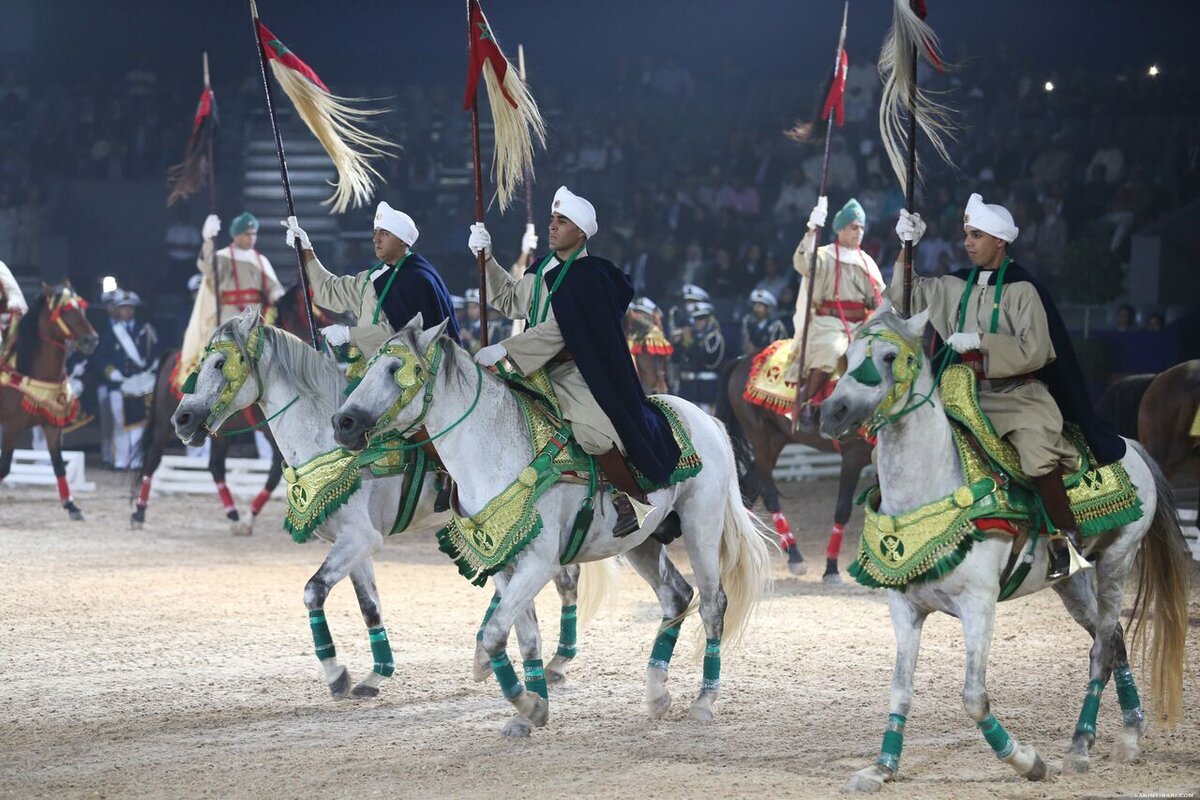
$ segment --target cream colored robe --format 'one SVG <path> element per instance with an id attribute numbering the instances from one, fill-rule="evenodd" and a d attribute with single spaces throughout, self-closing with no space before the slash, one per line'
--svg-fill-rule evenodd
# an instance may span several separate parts
<path id="1" fill-rule="evenodd" d="M 624 447 L 613 425 L 598 404 L 573 361 L 551 364 L 551 360 L 566 347 L 551 304 L 546 320 L 503 341 L 509 361 L 525 375 L 545 366 L 558 397 L 565 419 L 571 423 L 576 439 L 586 452 L 597 455 L 607 452 L 615 445 L 624 453 Z M 486 264 L 488 303 L 510 319 L 525 320 L 531 313 L 532 296 L 538 279 L 536 270 L 531 270 L 519 279 L 512 276 L 490 256 Z M 542 294 L 543 302 L 550 287 L 543 285 Z M 546 269 L 552 269 L 558 262 L 557 258 Z M 578 257 L 587 257 L 586 248 Z"/>
<path id="2" fill-rule="evenodd" d="M 238 251 L 238 258 L 234 257 L 233 249 L 231 245 L 215 252 L 221 293 L 236 291 L 238 286 L 243 290 L 256 290 L 257 299 L 249 299 L 242 303 L 222 303 L 220 318 L 223 323 L 239 314 L 248 306 L 257 302 L 263 306 L 276 303 L 285 292 L 266 256 L 261 256 L 261 268 L 258 259 L 250 255 L 248 251 Z M 217 327 L 217 301 L 214 288 L 211 241 L 205 243 L 197 260 L 197 268 L 204 277 L 196 296 L 182 346 L 180 376 L 186 376 L 192 369 Z M 265 282 L 266 296 L 261 296 Z"/>
<path id="3" fill-rule="evenodd" d="M 379 299 L 370 276 L 379 267 L 374 267 L 351 276 L 337 276 L 326 270 L 314 254 L 305 265 L 315 304 L 330 311 L 341 313 L 349 312 L 356 315 L 358 324 L 349 327 L 349 341 L 362 352 L 365 358 L 370 359 L 376 352 L 395 332 L 386 314 L 381 312 L 377 323 L 371 323 Z"/>
<path id="4" fill-rule="evenodd" d="M 869 311 L 877 306 L 877 292 L 882 292 L 884 285 L 879 269 L 871 257 L 860 249 L 838 248 L 832 242 L 817 249 L 817 272 L 815 279 L 809 273 L 813 236 L 811 231 L 799 244 L 793 256 L 793 268 L 802 276 L 793 319 L 795 334 L 793 341 L 790 372 L 798 373 L 798 361 L 808 307 L 808 283 L 813 280 L 813 304 L 816 308 L 824 301 L 862 302 Z M 815 315 L 809 324 L 808 345 L 805 354 L 804 374 L 817 369 L 835 376 L 840 373 L 842 360 L 848 348 L 850 339 L 861 323 L 849 322 L 848 327 L 839 317 Z M 836 278 L 838 286 L 837 297 L 834 291 Z M 835 266 L 841 276 L 835 275 Z"/>
<path id="5" fill-rule="evenodd" d="M 1019 453 L 1023 471 L 1036 478 L 1059 468 L 1070 470 L 1078 468 L 1077 453 L 1062 435 L 1063 419 L 1060 410 L 1043 382 L 1024 377 L 1056 359 L 1044 308 L 1035 287 L 1026 281 L 1003 286 L 996 334 L 990 332 L 995 286 L 972 285 L 962 332 L 980 332 L 985 380 L 980 382 L 980 404 L 1000 436 L 1007 437 Z M 915 276 L 912 291 L 912 313 L 929 309 L 929 322 L 944 340 L 957 331 L 957 321 L 966 281 L 952 276 L 930 278 Z M 897 264 L 887 296 L 898 304 L 903 294 L 903 267 Z"/>

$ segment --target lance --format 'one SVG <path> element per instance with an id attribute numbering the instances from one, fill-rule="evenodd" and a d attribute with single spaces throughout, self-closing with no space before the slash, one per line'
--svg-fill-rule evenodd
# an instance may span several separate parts
<path id="1" fill-rule="evenodd" d="M 912 212 L 915 204 L 916 162 L 917 157 L 916 138 L 917 115 L 915 110 L 917 101 L 917 71 L 919 54 L 917 44 L 913 43 L 910 54 L 903 54 L 910 59 L 912 80 L 909 89 L 908 96 L 909 112 L 907 122 L 907 138 L 909 145 L 907 156 L 905 191 L 905 208 Z M 902 315 L 906 318 L 911 315 L 912 289 L 914 262 L 914 243 L 910 240 L 903 243 L 903 268 Z M 918 7 L 914 0 L 912 6 L 916 11 Z M 923 19 L 925 14 L 918 12 Z"/>
<path id="2" fill-rule="evenodd" d="M 213 137 L 209 135 L 206 145 L 207 172 L 208 174 L 210 214 L 215 214 L 217 210 L 217 204 L 215 182 L 215 168 L 213 156 Z M 213 288 L 216 300 L 216 321 L 218 328 L 221 323 L 221 300 L 219 264 L 214 247 L 212 259 Z M 209 68 L 207 51 L 204 50 L 202 60 L 204 89 L 207 93 L 211 89 Z M 232 263 L 232 250 L 231 252 L 231 265 Z"/>
<path id="3" fill-rule="evenodd" d="M 479 222 L 484 222 L 484 213 L 480 145 L 478 95 L 471 100 L 472 147 L 474 175 L 475 219 Z M 480 298 L 480 347 L 488 347 L 488 303 L 485 262 L 486 258 L 485 251 L 481 249 L 477 256 L 477 264 Z M 467 1 L 468 58 L 470 58 L 472 47 L 472 39 L 471 0 Z"/>
<path id="4" fill-rule="evenodd" d="M 284 148 L 276 116 L 271 85 L 268 76 L 267 58 L 259 33 L 259 18 L 255 0 L 249 0 L 256 49 L 258 53 L 267 111 L 274 138 L 279 166 L 281 182 L 285 198 L 288 217 L 296 217 L 288 173 Z M 308 298 L 310 290 L 301 250 L 299 246 L 295 248 L 299 281 L 304 298 Z M 317 334 L 310 304 L 306 302 L 304 306 L 305 316 L 310 334 L 310 340 L 313 347 L 319 350 Z"/>
<path id="5" fill-rule="evenodd" d="M 823 227 L 819 226 L 814 228 L 806 295 L 806 312 L 801 342 L 798 366 L 798 381 L 802 382 L 804 378 L 810 327 L 813 316 L 813 304 L 818 260 L 817 252 Z M 832 134 L 836 110 L 827 102 L 823 112 L 827 117 L 819 197 L 826 196 Z M 835 52 L 833 79 L 830 90 L 831 98 L 838 89 L 839 79 L 844 83 L 845 76 L 840 74 L 843 69 L 843 55 L 847 30 L 848 12 L 848 0 L 844 3 L 843 18 L 838 43 Z M 798 383 L 796 398 L 793 411 L 793 431 L 798 429 L 801 402 L 800 397 L 800 383 Z M 811 398 L 804 399 L 811 402 Z"/>

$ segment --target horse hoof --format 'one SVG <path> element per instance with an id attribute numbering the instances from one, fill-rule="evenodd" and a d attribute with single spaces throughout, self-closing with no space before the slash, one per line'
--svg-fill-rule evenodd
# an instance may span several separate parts
<path id="1" fill-rule="evenodd" d="M 343 667 L 339 677 L 329 684 L 329 690 L 333 699 L 338 700 L 345 699 L 349 694 L 351 690 L 351 678 L 347 667 Z"/>
<path id="2" fill-rule="evenodd" d="M 248 523 L 239 521 L 237 522 L 233 522 L 230 527 L 231 535 L 239 537 L 247 537 L 252 535 L 252 526 Z"/>
<path id="3" fill-rule="evenodd" d="M 805 575 L 807 572 L 807 567 L 806 563 L 802 561 L 796 562 L 789 561 L 787 566 L 790 573 L 797 576 Z"/>
<path id="4" fill-rule="evenodd" d="M 363 683 L 358 684 L 360 685 L 355 686 L 351 693 L 354 698 L 363 699 L 373 699 L 378 697 L 380 693 L 380 688 Z"/>
<path id="5" fill-rule="evenodd" d="M 69 508 L 68 510 L 69 518 L 73 521 L 84 521 L 85 517 L 81 510 L 77 508 Z"/>
<path id="6" fill-rule="evenodd" d="M 877 764 L 854 773 L 844 787 L 844 791 L 858 793 L 874 793 L 879 791 L 888 777 Z"/>
<path id="7" fill-rule="evenodd" d="M 840 586 L 844 583 L 840 573 L 834 572 L 832 573 L 827 573 L 822 576 L 822 581 L 825 585 L 832 586 Z"/>
<path id="8" fill-rule="evenodd" d="M 1088 755 L 1084 754 L 1070 752 L 1064 755 L 1062 766 L 1063 773 L 1070 774 L 1085 774 L 1089 771 L 1090 759 Z M 1040 757 L 1034 767 L 1035 769 L 1040 761 Z M 1040 778 L 1030 778 L 1030 780 L 1039 780 Z M 1028 773 L 1025 777 L 1029 777 Z"/>
<path id="9" fill-rule="evenodd" d="M 1111 757 L 1116 761 L 1124 763 L 1134 762 L 1140 758 L 1139 733 L 1136 729 L 1122 728 L 1116 735 L 1111 753 Z"/>
<path id="10" fill-rule="evenodd" d="M 1033 766 L 1025 773 L 1023 777 L 1030 781 L 1042 781 L 1047 777 L 1048 771 L 1044 762 L 1040 757 L 1035 754 Z"/>
<path id="11" fill-rule="evenodd" d="M 535 727 L 541 727 L 547 724 L 549 715 L 549 708 L 548 701 L 535 692 L 527 691 L 517 697 L 514 703 L 521 717 L 528 721 Z"/>
<path id="12" fill-rule="evenodd" d="M 500 732 L 502 736 L 509 738 L 526 738 L 530 736 L 533 726 L 529 721 L 517 716 L 505 723 Z"/>
<path id="13" fill-rule="evenodd" d="M 704 723 L 711 722 L 714 718 L 714 712 L 710 702 L 706 700 L 698 700 L 694 701 L 689 709 L 688 716 L 691 720 Z"/>
<path id="14" fill-rule="evenodd" d="M 662 694 L 656 697 L 648 698 L 647 705 L 650 717 L 655 720 L 661 719 L 667 712 L 671 706 L 672 702 L 672 698 L 670 692 L 665 690 Z"/>
<path id="15" fill-rule="evenodd" d="M 566 678 L 566 669 L 571 659 L 562 657 L 556 654 L 545 668 L 545 677 L 549 685 L 559 685 L 565 682 Z"/>

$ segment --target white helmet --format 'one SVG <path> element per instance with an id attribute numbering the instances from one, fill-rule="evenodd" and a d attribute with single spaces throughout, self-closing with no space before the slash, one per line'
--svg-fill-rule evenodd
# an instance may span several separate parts
<path id="1" fill-rule="evenodd" d="M 700 302 L 709 301 L 711 298 L 708 292 L 702 288 L 694 284 L 685 284 L 682 288 L 682 297 L 685 301 Z"/>
<path id="2" fill-rule="evenodd" d="M 647 297 L 637 297 L 629 304 L 629 310 L 643 313 L 652 316 L 659 310 L 656 304 Z"/>
<path id="3" fill-rule="evenodd" d="M 749 299 L 751 303 L 761 303 L 773 308 L 778 305 L 778 301 L 774 294 L 768 290 L 764 289 L 756 289 L 751 292 Z"/>
<path id="4" fill-rule="evenodd" d="M 709 302 L 702 302 L 696 302 L 692 309 L 691 313 L 693 317 L 710 316 L 710 317 L 714 315 L 714 306 Z"/>

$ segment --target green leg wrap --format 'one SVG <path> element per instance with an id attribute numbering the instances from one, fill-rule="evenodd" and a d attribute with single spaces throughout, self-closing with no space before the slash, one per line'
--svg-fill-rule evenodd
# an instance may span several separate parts
<path id="1" fill-rule="evenodd" d="M 506 652 L 502 652 L 500 655 L 492 657 L 490 662 L 494 673 L 506 698 L 513 699 L 524 691 L 516 676 L 514 668 Z"/>
<path id="2" fill-rule="evenodd" d="M 336 651 L 326 619 L 325 615 L 323 610 L 309 610 L 309 622 L 313 639 L 316 657 L 320 660 L 336 657 Z"/>
<path id="3" fill-rule="evenodd" d="M 1001 724 L 993 715 L 989 716 L 976 724 L 980 730 L 998 758 L 1005 759 L 1011 755 L 1015 748 L 1013 741 Z"/>
<path id="4" fill-rule="evenodd" d="M 387 636 L 385 628 L 381 626 L 369 629 L 369 636 L 374 664 L 373 671 L 385 677 L 391 677 L 394 672 L 394 664 L 392 651 Z"/>
<path id="5" fill-rule="evenodd" d="M 1128 726 L 1141 726 L 1144 722 L 1144 713 L 1141 708 L 1137 688 L 1128 663 L 1124 663 L 1114 670 L 1114 675 L 1119 703 L 1123 716 L 1124 724 Z"/>
<path id="6" fill-rule="evenodd" d="M 898 770 L 900 757 L 902 752 L 904 732 L 906 723 L 906 715 L 890 714 L 888 718 L 888 724 L 884 734 L 882 748 L 876 763 L 881 766 L 888 769 L 894 773 Z"/>
<path id="7" fill-rule="evenodd" d="M 543 662 L 541 659 L 525 660 L 523 666 L 526 691 L 535 692 L 543 698 L 548 700 L 548 690 L 545 678 Z"/>
<path id="8" fill-rule="evenodd" d="M 484 629 L 500 603 L 500 596 L 494 593 L 490 602 L 476 637 L 478 642 L 482 640 Z"/>
<path id="9" fill-rule="evenodd" d="M 1096 725 L 1101 695 L 1105 685 L 1104 681 L 1096 679 L 1089 682 L 1087 690 L 1075 731 L 1076 735 L 1085 734 L 1094 739 L 1096 732 Z"/>
<path id="10" fill-rule="evenodd" d="M 659 669 L 667 672 L 677 641 L 681 626 L 681 622 L 668 627 L 662 627 L 656 638 L 650 655 L 648 667 L 652 669 Z M 664 617 L 664 626 L 669 622 L 670 618 Z"/>
<path id="11" fill-rule="evenodd" d="M 720 653 L 721 645 L 719 639 L 707 639 L 703 663 L 703 672 L 702 691 L 719 691 L 720 679 Z"/>
<path id="12" fill-rule="evenodd" d="M 577 607 L 573 605 L 563 606 L 561 612 L 559 642 L 557 650 L 557 655 L 565 659 L 570 659 L 576 657 L 577 627 Z"/>

